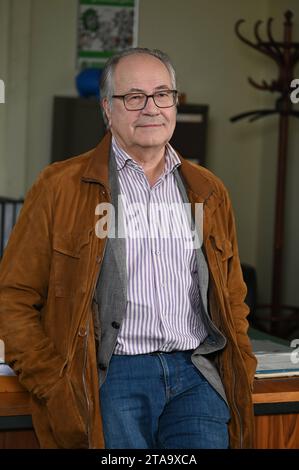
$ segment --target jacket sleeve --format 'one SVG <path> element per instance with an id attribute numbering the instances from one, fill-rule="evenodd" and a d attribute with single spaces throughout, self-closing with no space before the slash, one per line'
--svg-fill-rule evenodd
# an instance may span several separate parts
<path id="1" fill-rule="evenodd" d="M 11 366 L 19 377 L 20 383 L 39 398 L 43 398 L 46 392 L 56 383 L 63 368 L 63 360 L 55 350 L 53 343 L 46 337 L 40 320 L 41 310 L 46 303 L 51 259 L 52 233 L 51 234 L 53 205 L 44 170 L 28 193 L 17 222 L 14 227 L 0 265 L 0 338 L 4 341 L 5 353 L 5 362 Z"/>
<path id="2" fill-rule="evenodd" d="M 241 353 L 247 372 L 249 383 L 252 389 L 257 361 L 252 351 L 251 343 L 248 334 L 247 335 L 249 325 L 246 317 L 249 313 L 249 307 L 244 303 L 247 291 L 246 285 L 244 281 L 240 262 L 239 255 L 236 232 L 236 227 L 234 215 L 230 199 L 226 190 L 225 192 L 225 201 L 227 212 L 228 232 L 228 236 L 232 246 L 232 255 L 228 262 L 228 270 L 227 285 L 229 293 L 229 298 L 236 338 L 237 343 Z"/>

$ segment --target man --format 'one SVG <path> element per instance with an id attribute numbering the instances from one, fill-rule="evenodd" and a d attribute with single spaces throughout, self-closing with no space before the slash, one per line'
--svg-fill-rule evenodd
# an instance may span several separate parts
<path id="1" fill-rule="evenodd" d="M 7 360 L 19 376 L 19 381 L 31 392 L 33 423 L 42 447 L 78 448 L 196 448 L 251 447 L 253 422 L 251 392 L 256 363 L 247 334 L 247 308 L 244 302 L 246 290 L 241 273 L 232 207 L 222 182 L 208 171 L 181 158 L 168 143 L 175 128 L 177 95 L 174 70 L 167 56 L 161 52 L 138 48 L 118 54 L 109 61 L 102 75 L 101 97 L 104 113 L 110 130 L 98 146 L 84 155 L 48 166 L 30 190 L 2 260 L 0 274 L 0 336 L 5 342 Z M 179 206 L 191 202 L 193 225 L 195 219 L 197 238 L 200 231 L 196 219 L 196 205 L 203 204 L 203 246 L 189 245 L 184 237 L 162 236 L 150 216 L 156 204 Z M 136 203 L 145 208 L 145 220 L 157 236 L 118 236 L 137 214 L 130 209 Z M 115 232 L 110 213 L 106 227 L 99 225 L 106 204 L 112 204 L 119 223 Z M 180 218 L 173 212 L 171 219 L 174 227 Z"/>

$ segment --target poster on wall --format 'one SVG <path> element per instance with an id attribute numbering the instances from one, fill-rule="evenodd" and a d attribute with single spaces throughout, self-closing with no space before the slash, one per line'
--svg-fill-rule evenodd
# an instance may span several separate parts
<path id="1" fill-rule="evenodd" d="M 138 20 L 138 6 L 139 0 L 79 0 L 78 13 L 78 29 L 77 52 L 77 69 L 80 70 L 90 67 L 102 68 L 106 60 L 116 52 L 123 50 L 127 48 L 137 46 Z"/>

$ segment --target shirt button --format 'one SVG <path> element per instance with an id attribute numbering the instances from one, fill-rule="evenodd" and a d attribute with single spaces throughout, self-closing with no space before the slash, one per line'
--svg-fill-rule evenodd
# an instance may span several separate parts
<path id="1" fill-rule="evenodd" d="M 157 249 L 155 253 L 158 255 L 160 254 L 160 251 L 158 250 Z"/>

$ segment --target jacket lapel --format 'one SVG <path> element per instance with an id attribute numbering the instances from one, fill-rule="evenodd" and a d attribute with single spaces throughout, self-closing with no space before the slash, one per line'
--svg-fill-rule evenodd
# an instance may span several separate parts
<path id="1" fill-rule="evenodd" d="M 184 159 L 179 154 L 182 164 L 178 168 L 179 175 L 186 189 L 188 200 L 191 204 L 192 217 L 195 217 L 195 208 L 197 203 L 203 203 L 203 243 L 205 243 L 211 231 L 213 223 L 213 214 L 222 202 L 221 199 L 215 191 L 209 179 L 207 170 L 203 168 L 201 173 L 194 171 L 193 164 Z M 204 174 L 207 173 L 207 176 Z"/>

